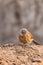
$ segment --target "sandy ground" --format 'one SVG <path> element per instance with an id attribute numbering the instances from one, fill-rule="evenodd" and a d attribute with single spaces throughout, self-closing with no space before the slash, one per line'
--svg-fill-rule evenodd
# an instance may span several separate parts
<path id="1" fill-rule="evenodd" d="M 33 45 L 24 45 L 12 44 L 13 45 L 9 44 L 11 45 L 7 44 L 2 46 L 1 44 L 0 49 L 0 65 L 43 65 L 43 46 Z"/>

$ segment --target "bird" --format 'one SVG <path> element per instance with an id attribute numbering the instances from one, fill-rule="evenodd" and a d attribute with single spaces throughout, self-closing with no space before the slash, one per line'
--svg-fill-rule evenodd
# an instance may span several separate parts
<path id="1" fill-rule="evenodd" d="M 25 28 L 21 28 L 23 29 L 20 29 L 19 34 L 19 41 L 24 44 L 28 43 L 31 44 L 32 42 L 37 45 L 40 45 L 39 42 L 38 42 L 34 39 L 32 34 Z"/>

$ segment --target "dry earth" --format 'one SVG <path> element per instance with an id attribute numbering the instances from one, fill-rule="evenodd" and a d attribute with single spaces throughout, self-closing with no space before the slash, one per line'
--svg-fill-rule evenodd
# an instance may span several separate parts
<path id="1" fill-rule="evenodd" d="M 33 45 L 22 45 L 18 44 L 20 45 L 16 44 L 7 44 L 2 46 L 1 44 L 0 49 L 0 65 L 43 65 L 43 46 Z"/>

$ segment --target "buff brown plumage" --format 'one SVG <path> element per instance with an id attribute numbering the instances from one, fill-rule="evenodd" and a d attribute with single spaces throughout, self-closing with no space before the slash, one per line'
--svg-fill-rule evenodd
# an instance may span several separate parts
<path id="1" fill-rule="evenodd" d="M 27 29 L 23 28 L 22 28 L 19 33 L 19 38 L 20 42 L 24 44 L 28 43 L 32 43 L 33 41 L 36 45 L 40 45 L 39 44 L 36 40 L 34 40 L 32 35 Z"/>

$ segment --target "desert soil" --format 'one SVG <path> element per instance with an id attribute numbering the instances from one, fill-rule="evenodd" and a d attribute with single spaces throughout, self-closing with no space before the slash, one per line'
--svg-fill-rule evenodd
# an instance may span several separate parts
<path id="1" fill-rule="evenodd" d="M 0 65 L 43 65 L 43 46 L 37 45 L 24 45 L 14 44 L 10 45 L 8 44 L 4 44 L 6 45 L 1 45 L 0 48 Z"/>

